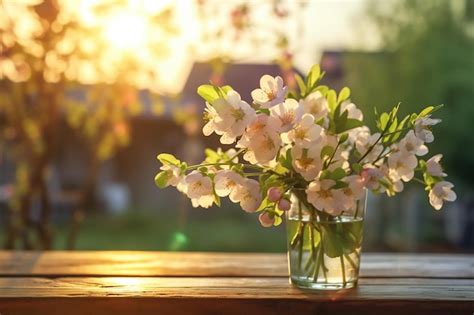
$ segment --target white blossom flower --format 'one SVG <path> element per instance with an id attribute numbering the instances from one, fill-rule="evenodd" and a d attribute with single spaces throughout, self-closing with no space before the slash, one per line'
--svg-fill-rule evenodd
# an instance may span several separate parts
<path id="1" fill-rule="evenodd" d="M 293 128 L 293 127 L 299 120 L 301 116 L 298 110 L 299 104 L 296 100 L 292 99 L 288 99 L 283 103 L 281 103 L 270 108 L 270 116 L 274 117 L 275 119 L 279 120 L 280 124 L 280 132 L 286 132 Z"/>
<path id="2" fill-rule="evenodd" d="M 182 191 L 183 185 L 182 181 L 183 181 L 184 176 L 183 176 L 180 168 L 174 165 L 168 164 L 167 164 L 160 167 L 160 170 L 167 172 L 169 175 L 169 177 L 167 181 L 166 186 L 172 186 L 177 187 L 178 191 Z"/>
<path id="3" fill-rule="evenodd" d="M 201 174 L 201 173 L 197 171 L 193 171 L 184 178 L 184 187 L 183 192 L 191 199 L 193 207 L 197 207 L 200 206 L 204 208 L 207 208 L 213 205 L 214 200 L 213 187 L 212 182 L 210 178 Z"/>
<path id="4" fill-rule="evenodd" d="M 357 207 L 357 202 L 362 199 L 365 195 L 364 178 L 358 175 L 350 175 L 343 179 L 348 185 L 347 187 L 337 190 L 341 205 L 342 208 L 346 214 L 353 214 Z"/>
<path id="5" fill-rule="evenodd" d="M 393 196 L 397 193 L 403 191 L 404 187 L 403 181 L 402 180 L 396 170 L 387 168 L 385 167 L 386 171 L 384 172 L 387 173 L 385 178 L 384 179 L 385 183 L 390 187 L 386 188 L 385 187 L 379 192 L 381 192 L 385 191 L 388 196 Z"/>
<path id="6" fill-rule="evenodd" d="M 431 119 L 429 114 L 428 116 L 417 119 L 414 123 L 414 132 L 416 136 L 417 137 L 421 140 L 426 143 L 430 143 L 434 141 L 434 137 L 432 132 L 431 130 L 431 126 L 435 125 L 441 122 L 441 119 Z"/>
<path id="7" fill-rule="evenodd" d="M 311 114 L 316 120 L 326 116 L 328 113 L 328 103 L 325 97 L 318 91 L 317 91 L 310 94 L 300 101 L 300 106 L 299 110 L 305 113 Z"/>
<path id="8" fill-rule="evenodd" d="M 250 138 L 260 134 L 268 132 L 269 133 L 277 133 L 280 128 L 281 128 L 280 121 L 274 117 L 263 114 L 259 114 L 248 126 L 245 132 L 244 136 Z"/>
<path id="9" fill-rule="evenodd" d="M 208 136 L 214 132 L 219 135 L 221 135 L 220 141 L 224 144 L 230 144 L 235 142 L 236 138 L 242 135 L 246 128 L 255 118 L 256 114 L 254 109 L 249 104 L 242 100 L 239 94 L 231 89 L 227 94 L 225 99 L 221 98 L 216 100 L 212 105 L 206 103 L 206 120 L 208 121 L 203 128 L 204 135 Z"/>
<path id="10" fill-rule="evenodd" d="M 300 145 L 296 145 L 291 148 L 292 158 L 292 164 L 295 171 L 302 175 L 305 180 L 310 181 L 314 180 L 318 175 L 322 169 L 323 163 L 320 156 L 321 147 L 317 145 L 314 145 L 308 148 L 305 148 Z"/>
<path id="11" fill-rule="evenodd" d="M 218 170 L 214 178 L 216 194 L 221 197 L 229 196 L 230 200 L 234 202 L 238 202 L 236 195 L 237 189 L 243 183 L 244 179 L 241 175 L 233 171 L 229 170 Z"/>
<path id="12" fill-rule="evenodd" d="M 255 212 L 258 208 L 262 202 L 262 198 L 260 190 L 260 185 L 258 181 L 251 179 L 245 179 L 242 184 L 238 186 L 235 197 L 240 203 L 242 209 L 247 212 Z"/>
<path id="13" fill-rule="evenodd" d="M 357 150 L 362 157 L 372 148 L 368 155 L 361 161 L 367 163 L 373 163 L 377 161 L 375 161 L 383 151 L 383 147 L 380 143 L 374 144 L 380 139 L 380 133 L 376 133 L 371 135 L 369 128 L 363 127 L 358 133 L 356 137 L 355 145 Z"/>
<path id="14" fill-rule="evenodd" d="M 281 144 L 281 139 L 277 131 L 279 127 L 279 123 L 272 117 L 263 114 L 258 116 L 256 120 L 249 126 L 244 134 L 237 144 L 237 147 L 248 149 L 244 155 L 245 160 L 253 164 L 259 163 L 264 164 L 269 162 L 275 158 Z"/>
<path id="15" fill-rule="evenodd" d="M 342 211 L 335 190 L 331 189 L 335 184 L 335 180 L 326 179 L 319 181 L 312 181 L 306 190 L 307 197 L 309 202 L 317 209 L 323 211 L 332 215 L 339 215 Z"/>
<path id="16" fill-rule="evenodd" d="M 384 176 L 384 175 L 383 171 L 378 168 L 377 167 L 368 165 L 362 170 L 361 175 L 364 181 L 364 184 L 367 189 L 370 189 L 376 191 L 381 187 L 380 181 Z"/>
<path id="17" fill-rule="evenodd" d="M 398 144 L 399 145 L 395 147 L 398 149 L 407 152 L 405 153 L 413 154 L 418 156 L 422 156 L 428 153 L 428 148 L 425 146 L 423 141 L 417 137 L 415 135 L 413 130 L 410 130 L 406 135 Z"/>
<path id="18" fill-rule="evenodd" d="M 324 130 L 320 125 L 315 124 L 314 117 L 310 114 L 304 114 L 302 117 L 300 122 L 292 129 L 288 133 L 282 134 L 282 138 L 285 143 L 294 143 L 303 147 L 307 148 L 314 144 L 314 142 L 321 138 L 324 134 Z"/>
<path id="19" fill-rule="evenodd" d="M 345 112 L 343 111 L 348 111 L 348 118 L 355 119 L 362 121 L 363 119 L 363 114 L 361 110 L 357 108 L 355 104 L 351 102 L 347 101 L 345 101 L 340 105 L 341 107 L 341 113 Z"/>
<path id="20" fill-rule="evenodd" d="M 449 201 L 455 201 L 457 197 L 455 193 L 452 189 L 455 186 L 450 182 L 446 181 L 442 181 L 435 184 L 432 188 L 429 193 L 429 200 L 431 205 L 437 210 L 441 209 L 444 200 Z"/>
<path id="21" fill-rule="evenodd" d="M 269 75 L 263 75 L 260 80 L 260 88 L 256 89 L 251 92 L 252 97 L 255 103 L 259 105 L 263 108 L 269 108 L 278 104 L 283 103 L 286 94 L 287 88 L 283 86 L 284 83 L 282 78 L 278 76 L 277 77 L 273 77 Z"/>
<path id="22" fill-rule="evenodd" d="M 414 175 L 414 170 L 417 166 L 418 162 L 414 154 L 408 153 L 404 151 L 397 151 L 399 152 L 394 152 L 389 155 L 388 160 L 388 166 L 393 172 L 392 174 L 395 179 L 400 179 L 406 182 L 410 181 Z"/>
<path id="23" fill-rule="evenodd" d="M 439 177 L 443 177 L 447 176 L 447 174 L 443 172 L 442 166 L 439 163 L 442 157 L 442 154 L 437 154 L 429 159 L 426 163 L 427 171 L 428 174 L 432 176 Z"/>

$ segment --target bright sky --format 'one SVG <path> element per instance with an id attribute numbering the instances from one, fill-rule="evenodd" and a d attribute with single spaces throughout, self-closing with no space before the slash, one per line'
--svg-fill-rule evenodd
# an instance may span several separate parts
<path id="1" fill-rule="evenodd" d="M 107 52 L 101 51 L 101 55 L 107 56 L 101 62 L 101 72 L 106 74 L 107 80 L 113 80 L 115 70 L 123 64 L 123 58 L 133 58 L 139 62 L 144 71 L 152 71 L 158 74 L 156 79 L 138 75 L 132 79 L 137 86 L 165 93 L 178 93 L 185 83 L 194 62 L 206 60 L 224 54 L 239 62 L 270 62 L 278 57 L 278 51 L 275 47 L 279 32 L 284 32 L 288 37 L 296 66 L 302 71 L 306 71 L 313 64 L 319 62 L 323 50 L 373 50 L 377 45 L 377 39 L 364 17 L 363 13 L 368 0 L 306 0 L 306 7 L 302 11 L 296 0 L 281 0 L 289 6 L 290 18 L 285 22 L 272 16 L 272 1 L 262 0 L 247 1 L 252 19 L 253 27 L 247 36 L 238 37 L 232 30 L 225 29 L 223 37 L 217 41 L 203 38 L 206 29 L 219 29 L 228 24 L 231 10 L 244 1 L 238 0 L 206 0 L 205 23 L 199 23 L 197 0 L 127 0 L 118 5 L 111 11 L 99 15 L 93 13 L 92 7 L 106 3 L 115 4 L 114 0 L 61 0 L 64 11 L 74 16 L 79 16 L 81 23 L 103 30 L 91 38 L 81 38 L 81 45 L 91 45 L 98 40 L 106 42 Z M 173 35 L 167 34 L 151 22 L 153 12 L 158 13 L 171 6 L 175 7 L 176 16 L 172 22 L 179 32 Z M 89 63 L 80 64 L 77 71 L 80 82 L 94 84 L 95 73 Z M 21 7 L 21 3 L 33 3 L 39 0 L 5 0 L 5 7 L 11 16 L 16 16 L 14 9 Z M 161 50 L 168 50 L 164 57 L 156 56 Z M 261 45 L 256 46 L 255 38 Z"/>
<path id="2" fill-rule="evenodd" d="M 364 19 L 364 11 L 367 4 L 368 0 L 309 0 L 310 4 L 304 18 L 305 24 L 305 28 L 309 31 L 305 40 L 305 48 L 300 50 L 301 52 L 297 54 L 296 64 L 301 70 L 306 71 L 313 63 L 318 62 L 323 51 L 328 50 L 345 50 L 349 49 L 362 50 L 373 50 L 377 48 L 379 41 L 375 34 L 375 30 L 371 29 L 371 25 Z"/>

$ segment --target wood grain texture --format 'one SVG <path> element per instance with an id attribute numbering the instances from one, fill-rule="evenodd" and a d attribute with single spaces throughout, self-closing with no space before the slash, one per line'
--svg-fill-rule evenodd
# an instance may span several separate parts
<path id="1" fill-rule="evenodd" d="M 474 280 L 430 279 L 392 279 L 388 282 L 384 279 L 362 279 L 360 285 L 355 289 L 332 292 L 316 292 L 300 290 L 289 285 L 287 279 L 283 277 L 248 278 L 192 277 L 142 277 L 54 278 L 0 278 L 0 313 L 5 314 L 63 314 L 66 310 L 68 315 L 81 314 L 253 314 L 398 314 L 471 314 L 474 309 Z"/>
<path id="2" fill-rule="evenodd" d="M 116 252 L 89 251 L 85 252 L 16 252 L 0 251 L 0 276 L 197 276 L 254 276 L 259 277 L 288 276 L 286 254 L 215 253 L 190 253 L 122 251 Z M 362 257 L 361 272 L 361 277 L 418 277 L 457 278 L 474 279 L 474 259 L 473 255 L 397 254 L 376 254 L 364 253 Z"/>
<path id="3" fill-rule="evenodd" d="M 297 289 L 288 283 L 286 258 L 284 254 L 171 253 L 144 252 L 0 252 L 0 315 L 29 314 L 198 314 L 319 314 L 365 314 L 405 314 L 474 314 L 474 258 L 470 255 L 426 255 L 364 254 L 359 285 L 356 289 L 325 292 L 317 292 Z"/>
<path id="4" fill-rule="evenodd" d="M 458 301 L 474 301 L 474 280 L 430 279 L 393 279 L 389 282 L 378 279 L 361 279 L 359 286 L 355 289 L 317 292 L 298 289 L 290 285 L 286 277 L 264 278 L 252 277 L 248 278 L 224 277 L 200 278 L 190 277 L 124 277 L 56 278 L 52 279 L 42 278 L 17 278 L 0 278 L 0 296 L 11 298 L 41 298 L 64 297 L 124 297 L 179 298 L 215 298 L 280 299 L 284 298 L 302 300 L 371 300 Z M 447 288 L 450 290 L 443 290 L 439 288 Z"/>

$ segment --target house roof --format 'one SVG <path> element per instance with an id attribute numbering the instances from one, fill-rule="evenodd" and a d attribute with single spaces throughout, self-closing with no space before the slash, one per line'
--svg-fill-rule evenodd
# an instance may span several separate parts
<path id="1" fill-rule="evenodd" d="M 226 70 L 223 75 L 223 84 L 232 86 L 235 90 L 239 92 L 244 100 L 251 101 L 250 95 L 252 90 L 259 87 L 259 83 L 260 77 L 266 74 L 273 76 L 283 76 L 279 66 L 275 64 L 228 64 Z M 200 99 L 196 92 L 197 89 L 200 85 L 208 83 L 212 73 L 212 67 L 207 63 L 195 63 L 186 82 L 182 92 L 185 97 Z"/>

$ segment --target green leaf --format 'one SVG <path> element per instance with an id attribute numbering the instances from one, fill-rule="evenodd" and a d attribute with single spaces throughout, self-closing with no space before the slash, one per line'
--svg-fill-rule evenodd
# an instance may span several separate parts
<path id="1" fill-rule="evenodd" d="M 425 161 L 421 159 L 419 161 L 419 165 L 420 169 L 424 172 L 426 172 L 427 168 L 426 161 Z"/>
<path id="2" fill-rule="evenodd" d="M 162 153 L 157 156 L 157 159 L 164 165 L 173 165 L 178 166 L 180 165 L 180 161 L 173 156 L 172 154 Z"/>
<path id="3" fill-rule="evenodd" d="M 346 176 L 346 174 L 345 170 L 340 167 L 338 168 L 337 168 L 331 172 L 330 178 L 336 181 L 340 180 Z"/>
<path id="4" fill-rule="evenodd" d="M 327 170 L 323 170 L 320 175 L 320 180 L 329 179 L 331 175 L 331 172 L 330 171 L 326 169 Z"/>
<path id="5" fill-rule="evenodd" d="M 349 88 L 348 87 L 344 87 L 340 92 L 337 101 L 337 103 L 341 103 L 349 98 L 351 93 Z"/>
<path id="6" fill-rule="evenodd" d="M 285 168 L 290 169 L 292 169 L 292 157 L 291 150 L 288 149 L 286 152 L 286 155 L 284 160 L 282 164 Z"/>
<path id="7" fill-rule="evenodd" d="M 282 164 L 278 163 L 276 167 L 273 170 L 277 173 L 281 175 L 282 175 L 288 172 L 289 171 L 288 168 L 284 167 Z"/>
<path id="8" fill-rule="evenodd" d="M 226 86 L 223 86 L 220 88 L 225 95 L 227 95 L 228 92 L 233 90 L 234 89 L 230 86 L 228 85 L 224 85 Z"/>
<path id="9" fill-rule="evenodd" d="M 323 126 L 325 121 L 325 117 L 322 117 L 318 119 L 315 123 L 316 124 L 322 127 Z"/>
<path id="10" fill-rule="evenodd" d="M 343 250 L 342 241 L 338 232 L 337 234 L 336 224 L 328 224 L 326 225 L 322 225 L 322 241 L 325 253 L 328 257 L 333 258 L 339 257 L 343 254 Z"/>
<path id="11" fill-rule="evenodd" d="M 274 221 L 273 225 L 275 226 L 279 226 L 282 222 L 282 218 L 279 216 L 275 215 L 274 217 Z"/>
<path id="12" fill-rule="evenodd" d="M 216 87 L 212 85 L 202 85 L 198 87 L 197 92 L 204 100 L 211 104 L 213 104 L 213 102 L 221 97 L 216 89 Z"/>
<path id="13" fill-rule="evenodd" d="M 354 172 L 359 174 L 360 173 L 362 172 L 363 168 L 361 164 L 357 163 L 353 163 L 351 167 Z"/>
<path id="14" fill-rule="evenodd" d="M 296 74 L 295 73 L 295 78 L 299 88 L 301 96 L 303 97 L 306 96 L 306 86 L 303 80 L 300 75 Z"/>
<path id="15" fill-rule="evenodd" d="M 321 70 L 319 65 L 317 64 L 316 64 L 312 66 L 307 77 L 307 83 L 306 85 L 309 91 L 310 91 L 314 88 L 316 84 L 319 80 L 321 76 Z"/>
<path id="16" fill-rule="evenodd" d="M 349 136 L 348 133 L 344 133 L 340 136 L 339 141 L 339 143 L 343 143 L 346 142 Z"/>
<path id="17" fill-rule="evenodd" d="M 344 126 L 337 129 L 337 133 L 341 133 L 349 130 L 363 126 L 363 122 L 359 120 L 351 118 L 347 118 L 345 122 Z"/>
<path id="18" fill-rule="evenodd" d="M 335 131 L 336 133 L 340 133 L 346 130 L 347 130 L 345 126 L 348 119 L 348 112 L 346 109 L 339 117 L 339 112 L 341 107 L 339 104 L 336 109 L 336 113 L 334 115 Z"/>
<path id="19" fill-rule="evenodd" d="M 389 121 L 390 117 L 388 113 L 384 112 L 380 115 L 380 116 L 378 124 L 380 131 L 384 131 Z"/>
<path id="20" fill-rule="evenodd" d="M 363 229 L 363 225 L 362 221 L 357 221 L 349 223 L 345 223 L 340 224 L 342 228 L 341 235 L 340 233 L 342 244 L 344 254 L 350 254 L 354 252 L 357 248 L 361 246 Z"/>
<path id="21" fill-rule="evenodd" d="M 348 187 L 348 183 L 341 181 L 337 181 L 335 185 L 330 188 L 333 189 L 339 189 L 346 188 Z"/>
<path id="22" fill-rule="evenodd" d="M 262 201 L 260 205 L 256 211 L 261 211 L 265 209 L 271 205 L 272 204 L 268 199 L 266 196 Z"/>
<path id="23" fill-rule="evenodd" d="M 324 85 L 321 85 L 317 86 L 314 90 L 314 91 L 318 91 L 324 96 L 326 95 L 329 90 L 329 87 Z"/>
<path id="24" fill-rule="evenodd" d="M 215 204 L 219 207 L 221 207 L 221 199 L 214 191 L 214 200 Z"/>
<path id="25" fill-rule="evenodd" d="M 337 104 L 337 99 L 336 92 L 333 90 L 329 90 L 327 93 L 327 98 L 329 110 L 333 113 L 336 108 Z"/>
<path id="26" fill-rule="evenodd" d="M 270 110 L 266 108 L 261 108 L 257 110 L 257 113 L 262 113 L 268 115 L 270 115 Z"/>
<path id="27" fill-rule="evenodd" d="M 213 86 L 215 85 L 205 84 L 207 85 L 202 85 L 198 87 L 197 92 L 202 98 L 208 102 L 208 103 L 213 104 L 214 101 L 220 98 L 224 98 L 227 94 L 228 92 L 232 90 L 232 87 L 228 85 L 221 87 Z"/>
<path id="28" fill-rule="evenodd" d="M 418 117 L 423 117 L 428 115 L 433 111 L 434 107 L 435 106 L 428 106 L 419 113 Z"/>
<path id="29" fill-rule="evenodd" d="M 331 157 L 334 152 L 335 149 L 331 146 L 327 145 L 323 147 L 320 154 L 321 159 L 324 159 L 325 156 Z"/>
<path id="30" fill-rule="evenodd" d="M 207 148 L 205 149 L 205 153 L 206 159 L 204 160 L 208 163 L 216 163 L 220 158 L 219 154 L 215 151 L 211 149 Z"/>
<path id="31" fill-rule="evenodd" d="M 287 94 L 287 98 L 289 98 L 297 100 L 299 99 L 296 93 L 294 92 L 290 92 Z"/>
<path id="32" fill-rule="evenodd" d="M 168 170 L 164 170 L 166 171 L 162 171 L 157 174 L 154 179 L 156 185 L 160 188 L 164 188 L 168 186 L 168 182 L 169 180 L 172 176 L 172 172 Z"/>

